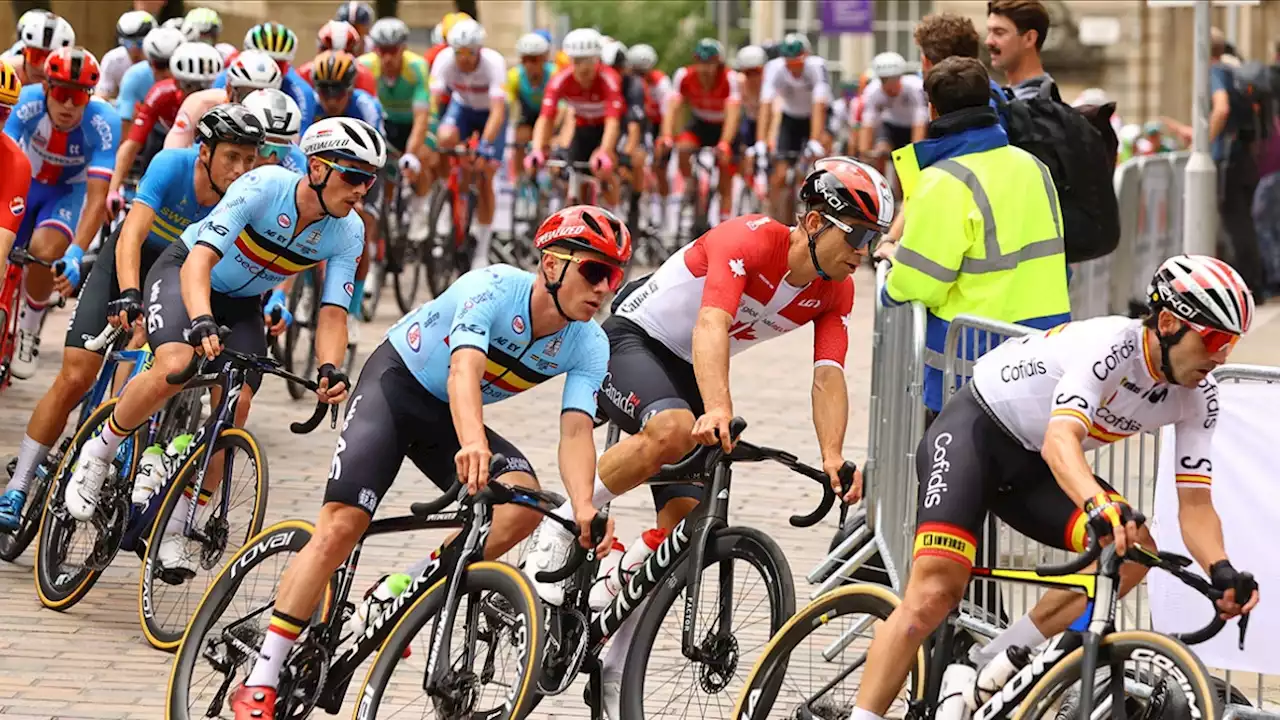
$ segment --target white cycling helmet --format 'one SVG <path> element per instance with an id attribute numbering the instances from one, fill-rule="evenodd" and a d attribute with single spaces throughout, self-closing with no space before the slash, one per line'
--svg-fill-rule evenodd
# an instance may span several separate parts
<path id="1" fill-rule="evenodd" d="M 432 30 L 431 36 L 430 37 L 431 45 L 435 46 L 440 45 L 445 43 L 445 41 L 442 23 L 437 23 Z"/>
<path id="2" fill-rule="evenodd" d="M 515 48 L 517 55 L 523 57 L 528 57 L 539 56 L 549 54 L 551 47 L 549 42 L 543 37 L 536 33 L 527 33 L 519 38 L 516 43 Z"/>
<path id="3" fill-rule="evenodd" d="M 377 168 L 383 168 L 386 160 L 386 143 L 378 131 L 359 119 L 347 117 L 331 117 L 314 122 L 306 131 L 300 143 L 301 150 L 305 155 L 310 156 L 320 153 L 326 153 L 368 163 Z"/>
<path id="4" fill-rule="evenodd" d="M 449 46 L 456 49 L 461 48 L 478 49 L 484 46 L 486 35 L 484 28 L 474 20 L 464 19 L 455 23 L 448 33 L 447 40 Z"/>
<path id="5" fill-rule="evenodd" d="M 223 69 L 223 63 L 221 53 L 211 45 L 195 42 L 187 42 L 179 46 L 173 53 L 168 64 L 175 79 L 181 83 L 197 84 L 208 87 Z"/>
<path id="6" fill-rule="evenodd" d="M 1255 311 L 1254 299 L 1244 280 L 1230 265 L 1213 257 L 1198 255 L 1180 255 L 1167 259 L 1155 272 L 1148 290 L 1148 303 L 1153 312 L 1166 309 L 1185 321 L 1237 335 L 1243 335 L 1249 330 Z"/>
<path id="7" fill-rule="evenodd" d="M 626 59 L 627 47 L 624 43 L 615 40 L 606 44 L 602 50 L 601 57 L 602 62 L 606 65 L 617 68 L 621 61 L 624 63 Z"/>
<path id="8" fill-rule="evenodd" d="M 74 30 L 68 21 L 51 13 L 32 17 L 21 28 L 20 40 L 24 46 L 39 49 L 51 51 L 64 47 L 74 46 L 76 38 Z M 24 18 L 32 13 L 25 13 Z"/>
<path id="9" fill-rule="evenodd" d="M 653 69 L 659 60 L 655 50 L 651 45 L 645 44 L 639 44 L 631 47 L 627 52 L 627 60 L 630 67 L 642 72 L 647 72 Z"/>
<path id="10" fill-rule="evenodd" d="M 16 24 L 15 33 L 20 43 L 24 45 L 23 36 L 24 30 L 27 26 L 42 20 L 43 18 L 53 16 L 51 11 L 40 9 L 35 9 L 24 12 L 19 18 Z"/>
<path id="11" fill-rule="evenodd" d="M 197 7 L 187 13 L 184 19 L 182 29 L 188 40 L 195 41 L 205 36 L 215 36 L 220 33 L 222 26 L 221 18 L 216 11 L 203 7 Z"/>
<path id="12" fill-rule="evenodd" d="M 872 69 L 875 76 L 881 80 L 899 77 L 908 73 L 908 69 L 905 60 L 900 54 L 891 51 L 878 54 L 873 58 Z"/>
<path id="13" fill-rule="evenodd" d="M 269 140 L 276 139 L 291 142 L 300 130 L 301 120 L 301 112 L 296 102 L 284 91 L 272 88 L 252 91 L 241 103 L 256 115 L 263 125 Z"/>
<path id="14" fill-rule="evenodd" d="M 255 50 L 244 50 L 238 54 L 227 69 L 227 82 L 230 87 L 239 89 L 248 88 L 256 89 L 273 88 L 279 89 L 282 84 L 283 76 L 276 62 L 264 52 Z"/>
<path id="15" fill-rule="evenodd" d="M 738 70 L 745 70 L 761 68 L 767 63 L 767 55 L 764 49 L 755 45 L 749 45 L 741 48 L 736 55 L 736 64 Z"/>
<path id="16" fill-rule="evenodd" d="M 562 49 L 570 59 L 587 58 L 601 58 L 604 42 L 600 33 L 592 28 L 580 28 L 571 31 L 566 35 L 562 43 Z"/>
<path id="17" fill-rule="evenodd" d="M 170 62 L 176 50 L 186 42 L 186 37 L 180 30 L 162 27 L 153 30 L 144 38 L 143 45 L 144 53 L 152 63 L 161 63 L 166 64 Z"/>
<path id="18" fill-rule="evenodd" d="M 116 25 L 116 32 L 117 40 L 121 42 L 128 41 L 138 42 L 144 39 L 147 33 L 156 27 L 156 19 L 147 11 L 128 11 L 121 15 Z"/>
<path id="19" fill-rule="evenodd" d="M 395 17 L 385 17 L 377 20 L 369 30 L 368 36 L 375 47 L 392 47 L 405 45 L 409 39 L 410 29 L 403 21 Z"/>

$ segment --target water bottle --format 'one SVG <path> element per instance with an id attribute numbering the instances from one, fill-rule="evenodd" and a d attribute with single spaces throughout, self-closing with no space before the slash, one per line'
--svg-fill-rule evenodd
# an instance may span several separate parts
<path id="1" fill-rule="evenodd" d="M 978 674 L 974 688 L 976 695 L 974 702 L 975 708 L 983 705 L 1007 683 L 1013 676 L 1017 672 L 1028 664 L 1030 660 L 1030 650 L 1023 646 L 1011 646 L 991 660 Z"/>
<path id="2" fill-rule="evenodd" d="M 978 671 L 964 663 L 956 663 L 948 666 L 943 676 L 939 693 L 939 705 L 934 720 L 969 720 L 975 708 L 969 703 Z"/>
<path id="3" fill-rule="evenodd" d="M 617 593 L 610 591 L 610 585 L 614 580 L 619 566 L 623 559 L 626 549 L 615 537 L 611 548 L 611 552 L 600 561 L 597 571 L 597 575 L 589 594 L 589 606 L 594 610 L 602 610 L 612 599 Z"/>
<path id="4" fill-rule="evenodd" d="M 154 493 L 158 491 L 163 484 L 166 475 L 165 460 L 165 449 L 158 444 L 154 444 L 143 451 L 142 457 L 139 461 L 134 476 L 134 482 L 131 500 L 134 505 L 143 506 L 147 505 Z"/>
<path id="5" fill-rule="evenodd" d="M 351 633 L 357 636 L 365 632 L 368 620 L 371 616 L 376 617 L 385 605 L 406 591 L 412 583 L 413 578 L 403 573 L 395 573 L 383 577 L 366 595 L 364 599 L 356 608 L 352 616 L 346 623 L 346 629 Z"/>
<path id="6" fill-rule="evenodd" d="M 615 571 L 604 577 L 602 582 L 598 582 L 593 586 L 589 602 L 594 609 L 602 609 L 619 594 L 634 572 L 638 571 L 648 557 L 666 538 L 668 533 L 665 529 L 651 529 L 642 533 L 641 537 L 627 549 L 616 566 Z M 598 600 L 599 606 L 594 605 Z"/>

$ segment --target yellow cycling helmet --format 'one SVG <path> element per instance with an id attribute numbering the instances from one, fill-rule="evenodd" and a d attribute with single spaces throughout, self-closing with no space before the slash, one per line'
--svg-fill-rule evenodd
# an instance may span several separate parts
<path id="1" fill-rule="evenodd" d="M 335 50 L 324 51 L 317 55 L 313 63 L 313 82 L 318 86 L 339 87 L 343 89 L 349 89 L 354 86 L 357 70 L 354 57 L 345 51 Z"/>
<path id="2" fill-rule="evenodd" d="M 0 105 L 11 106 L 17 103 L 22 88 L 22 84 L 15 69 L 6 61 L 0 59 Z"/>
<path id="3" fill-rule="evenodd" d="M 464 12 L 453 12 L 445 15 L 441 23 L 442 35 L 447 38 L 449 32 L 456 23 L 462 20 L 474 20 L 469 14 Z"/>

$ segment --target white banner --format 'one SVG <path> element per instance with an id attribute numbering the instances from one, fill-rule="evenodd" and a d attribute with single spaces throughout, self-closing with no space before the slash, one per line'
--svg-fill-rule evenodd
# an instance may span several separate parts
<path id="1" fill-rule="evenodd" d="M 1259 582 L 1260 602 L 1249 623 L 1245 651 L 1238 650 L 1238 621 L 1230 621 L 1216 637 L 1193 648 L 1208 667 L 1263 673 L 1280 673 L 1280 536 L 1280 476 L 1275 457 L 1280 447 L 1280 426 L 1275 421 L 1280 402 L 1280 385 L 1249 382 L 1223 382 L 1220 387 L 1220 406 L 1211 455 L 1213 470 L 1212 500 L 1222 521 L 1226 550 L 1236 569 L 1253 573 Z M 1166 633 L 1191 631 L 1206 625 L 1213 615 L 1208 600 L 1167 573 L 1153 569 L 1147 577 L 1153 628 Z M 1165 427 L 1161 446 L 1152 529 L 1158 547 L 1190 557 L 1182 538 L 1178 522 L 1176 487 L 1173 478 L 1173 430 Z M 1197 563 L 1188 569 L 1200 570 Z"/>

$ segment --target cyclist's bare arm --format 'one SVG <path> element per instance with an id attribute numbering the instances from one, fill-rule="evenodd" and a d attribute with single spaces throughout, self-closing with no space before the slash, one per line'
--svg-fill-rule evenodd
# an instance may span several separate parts
<path id="1" fill-rule="evenodd" d="M 124 179 L 142 148 L 142 144 L 131 139 L 126 139 L 120 146 L 118 150 L 114 168 L 109 187 L 109 193 L 119 192 L 123 184 Z"/>
<path id="2" fill-rule="evenodd" d="M 725 117 L 722 129 L 721 143 L 731 144 L 737 135 L 739 125 L 742 112 L 742 107 L 740 102 L 729 102 L 726 106 Z"/>
<path id="3" fill-rule="evenodd" d="M 451 417 L 461 448 L 456 461 L 460 479 L 473 489 L 487 482 L 487 468 L 489 451 L 483 419 L 481 385 L 487 361 L 487 354 L 476 347 L 462 347 L 452 352 L 447 388 Z"/>
<path id="4" fill-rule="evenodd" d="M 213 267 L 221 260 L 217 252 L 207 246 L 198 244 L 191 249 L 180 270 L 180 288 L 184 306 L 190 319 L 207 315 L 212 316 L 211 299 L 211 275 Z"/>
<path id="5" fill-rule="evenodd" d="M 425 144 L 425 140 L 430 120 L 430 108 L 414 108 L 413 113 L 413 120 L 409 138 L 406 143 L 405 152 L 414 155 L 421 155 Z"/>
<path id="6" fill-rule="evenodd" d="M 1088 432 L 1083 425 L 1070 419 L 1054 418 L 1048 422 L 1041 454 L 1061 487 L 1075 505 L 1079 506 L 1103 491 L 1086 460 L 1082 444 Z"/>
<path id="7" fill-rule="evenodd" d="M 619 119 L 611 117 L 605 120 L 604 129 L 602 136 L 601 146 L 608 154 L 612 155 L 617 145 L 621 131 L 621 124 Z"/>
<path id="8" fill-rule="evenodd" d="M 858 132 L 858 148 L 861 153 L 868 153 L 874 148 L 876 126 L 870 122 L 864 122 L 862 127 Z"/>
<path id="9" fill-rule="evenodd" d="M 843 459 L 843 444 L 846 435 L 849 405 L 846 379 L 842 368 L 834 365 L 819 365 L 814 368 L 812 390 L 812 409 L 814 426 L 825 468 L 829 462 Z"/>
<path id="10" fill-rule="evenodd" d="M 780 130 L 782 115 L 782 107 L 781 103 L 775 101 L 772 105 L 770 110 L 771 118 L 769 125 L 768 144 L 771 149 L 776 149 Z"/>
<path id="11" fill-rule="evenodd" d="M 662 118 L 660 137 L 670 139 L 674 136 L 675 120 L 684 104 L 683 97 L 678 93 L 673 92 L 669 97 L 666 103 Z"/>
<path id="12" fill-rule="evenodd" d="M 347 350 L 347 308 L 334 305 L 324 305 L 319 308 L 315 337 L 315 350 L 319 367 L 327 363 L 340 368 L 343 364 Z"/>
<path id="13" fill-rule="evenodd" d="M 106 212 L 106 198 L 110 184 L 110 180 L 92 177 L 86 181 L 86 196 L 80 218 L 76 227 L 74 243 L 84 250 L 88 250 L 90 244 L 102 226 Z"/>
<path id="14" fill-rule="evenodd" d="M 927 131 L 927 124 L 914 124 L 912 130 L 912 143 L 923 141 L 926 137 Z"/>
<path id="15" fill-rule="evenodd" d="M 771 122 L 774 116 L 773 101 L 766 101 L 762 98 L 759 104 L 759 108 L 757 112 L 757 120 L 756 137 L 757 141 L 766 140 L 771 139 Z"/>
<path id="16" fill-rule="evenodd" d="M 817 101 L 813 103 L 810 121 L 810 125 L 809 138 L 816 140 L 822 138 L 826 127 L 827 108 L 827 104 L 821 101 Z"/>
<path id="17" fill-rule="evenodd" d="M 1190 554 L 1207 572 L 1214 563 L 1227 558 L 1220 517 L 1213 506 L 1210 488 L 1177 487 L 1179 506 L 1179 523 L 1184 542 Z"/>
<path id="18" fill-rule="evenodd" d="M 491 143 L 495 141 L 499 133 L 505 131 L 507 106 L 505 96 L 501 98 L 495 97 L 490 98 L 490 109 L 488 118 L 482 132 L 482 140 Z"/>
<path id="19" fill-rule="evenodd" d="M 545 150 L 546 146 L 551 134 L 552 127 L 552 123 L 545 115 L 540 115 L 536 121 L 534 127 L 531 143 L 533 150 Z"/>
<path id="20" fill-rule="evenodd" d="M 694 374 L 704 406 L 708 411 L 713 408 L 724 409 L 732 416 L 732 402 L 729 390 L 729 330 L 734 318 L 726 311 L 717 307 L 702 307 L 699 311 L 692 335 L 692 351 Z"/>
<path id="21" fill-rule="evenodd" d="M 155 211 L 143 202 L 135 201 L 130 208 L 120 232 L 115 251 L 115 262 L 118 286 L 121 291 L 129 289 L 140 290 L 140 279 L 141 249 L 148 233 L 155 220 Z"/>
<path id="22" fill-rule="evenodd" d="M 588 518 L 582 530 L 580 541 L 586 548 L 590 546 L 590 525 L 589 518 L 595 514 L 592 502 L 594 481 L 596 470 L 596 450 L 593 437 L 593 418 L 580 411 L 561 412 L 560 421 L 560 440 L 558 450 L 558 461 L 562 479 L 576 517 L 582 526 L 582 518 Z"/>
<path id="23" fill-rule="evenodd" d="M 16 235 L 15 233 L 6 229 L 0 228 L 0 277 L 2 277 L 7 270 L 7 261 L 9 254 L 13 248 Z"/>

